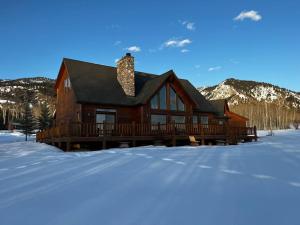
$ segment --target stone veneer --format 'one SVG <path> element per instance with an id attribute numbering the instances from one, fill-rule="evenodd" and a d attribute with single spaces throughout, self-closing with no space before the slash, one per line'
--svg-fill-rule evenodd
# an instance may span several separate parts
<path id="1" fill-rule="evenodd" d="M 135 84 L 134 65 L 134 57 L 132 57 L 130 53 L 127 53 L 125 56 L 120 59 L 117 63 L 117 78 L 123 89 L 127 96 L 135 96 Z"/>

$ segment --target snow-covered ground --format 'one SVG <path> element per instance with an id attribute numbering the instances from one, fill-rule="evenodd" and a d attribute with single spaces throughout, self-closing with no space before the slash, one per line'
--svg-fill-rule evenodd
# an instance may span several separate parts
<path id="1" fill-rule="evenodd" d="M 18 135 L 0 135 L 0 225 L 7 225 L 111 225 L 163 225 L 245 225 L 300 225 L 300 131 L 291 131 L 275 132 L 275 136 L 263 137 L 257 142 L 232 146 L 180 147 L 173 148 L 159 147 L 149 147 L 126 149 L 113 149 L 95 152 L 65 153 L 53 147 L 43 144 L 20 141 Z"/>

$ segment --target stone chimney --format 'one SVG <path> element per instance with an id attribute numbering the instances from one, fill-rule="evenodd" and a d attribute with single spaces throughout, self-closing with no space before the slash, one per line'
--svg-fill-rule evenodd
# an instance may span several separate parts
<path id="1" fill-rule="evenodd" d="M 117 78 L 127 96 L 135 96 L 135 84 L 134 65 L 134 58 L 130 53 L 126 53 L 126 55 L 120 59 L 117 63 Z"/>

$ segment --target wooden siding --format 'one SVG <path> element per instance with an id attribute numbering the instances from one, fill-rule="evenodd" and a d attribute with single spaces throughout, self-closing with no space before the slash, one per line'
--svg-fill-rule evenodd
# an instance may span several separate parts
<path id="1" fill-rule="evenodd" d="M 133 107 L 115 106 L 96 104 L 82 104 L 82 122 L 89 123 L 95 123 L 96 121 L 96 110 L 99 109 L 105 109 L 109 110 L 113 109 L 116 110 L 116 123 L 123 123 L 140 122 L 141 120 L 141 111 L 140 107 Z"/>
<path id="2" fill-rule="evenodd" d="M 71 87 L 66 89 L 64 86 L 64 81 L 69 78 L 67 69 L 63 64 L 59 75 L 60 79 L 56 86 L 57 101 L 56 102 L 56 124 L 60 124 L 65 123 L 68 121 L 80 121 L 81 119 L 81 105 L 76 103 L 76 100 L 74 92 L 72 88 L 72 84 L 71 83 Z"/>

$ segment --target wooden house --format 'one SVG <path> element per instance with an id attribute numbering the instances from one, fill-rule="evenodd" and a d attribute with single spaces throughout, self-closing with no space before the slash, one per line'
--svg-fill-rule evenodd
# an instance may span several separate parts
<path id="1" fill-rule="evenodd" d="M 117 62 L 117 67 L 113 67 L 69 59 L 63 59 L 55 85 L 57 96 L 56 108 L 55 127 L 38 133 L 37 140 L 48 143 L 56 144 L 68 150 L 72 149 L 73 144 L 82 145 L 89 143 L 101 143 L 103 148 L 125 141 L 134 146 L 138 143 L 145 144 L 151 141 L 161 140 L 165 142 L 169 141 L 174 145 L 181 140 L 188 140 L 189 134 L 201 138 L 203 145 L 205 140 L 228 139 L 229 134 L 234 128 L 229 128 L 233 114 L 228 110 L 220 109 L 213 103 L 205 99 L 195 87 L 187 80 L 181 79 L 171 70 L 159 75 L 135 71 L 134 66 L 134 57 L 128 53 Z M 244 136 L 254 135 L 253 128 L 247 128 L 244 123 Z"/>

